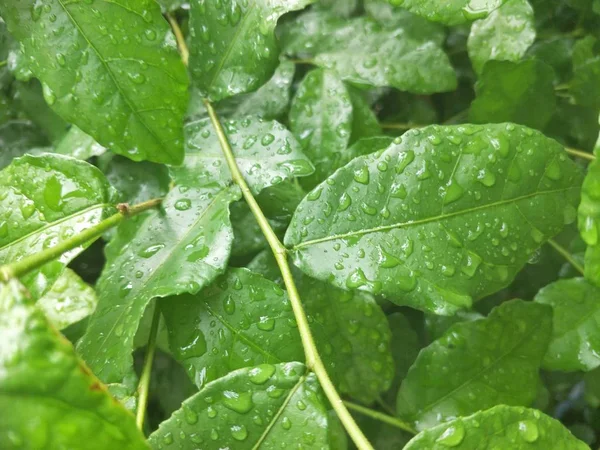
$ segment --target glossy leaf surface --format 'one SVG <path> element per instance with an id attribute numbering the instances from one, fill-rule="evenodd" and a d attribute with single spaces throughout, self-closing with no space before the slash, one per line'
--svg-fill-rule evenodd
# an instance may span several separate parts
<path id="1" fill-rule="evenodd" d="M 309 275 L 346 289 L 359 289 L 383 295 L 394 302 L 446 315 L 470 306 L 472 302 L 506 286 L 541 244 L 561 230 L 564 224 L 574 221 L 581 180 L 581 172 L 568 158 L 559 144 L 530 129 L 510 124 L 488 125 L 434 126 L 411 131 L 382 151 L 353 160 L 308 194 L 298 208 L 286 235 L 285 243 L 290 248 L 296 265 Z"/>
<path id="2" fill-rule="evenodd" d="M 518 61 L 524 55 L 535 39 L 534 11 L 527 0 L 508 0 L 501 7 L 490 13 L 489 17 L 474 22 L 471 28 L 468 43 L 469 55 L 475 69 L 479 74 L 483 69 L 484 64 L 489 60 L 501 60 Z"/>
<path id="3" fill-rule="evenodd" d="M 0 440 L 3 448 L 78 448 L 83 441 L 90 450 L 106 450 L 118 448 L 147 449 L 143 434 L 137 430 L 133 416 L 118 404 L 78 358 L 69 342 L 54 331 L 41 311 L 37 310 L 26 296 L 24 288 L 15 281 L 0 285 L 0 334 L 3 338 L 3 344 L 0 348 L 0 407 L 4 413 L 0 418 Z"/>
<path id="4" fill-rule="evenodd" d="M 500 404 L 527 406 L 533 402 L 537 393 L 540 366 L 550 339 L 552 328 L 552 311 L 548 307 L 519 300 L 515 300 L 501 304 L 491 312 L 488 318 L 454 325 L 440 338 L 422 350 L 402 383 L 397 400 L 397 414 L 414 423 L 417 429 L 422 430 L 454 417 L 464 416 Z"/>
<path id="5" fill-rule="evenodd" d="M 239 0 L 228 0 L 222 3 L 200 0 L 191 1 L 190 22 L 191 46 L 190 67 L 193 81 L 205 97 L 213 101 L 220 100 L 230 96 L 255 90 L 271 77 L 278 64 L 278 50 L 274 30 L 280 16 L 287 12 L 301 9 L 312 2 L 312 0 L 259 0 L 250 2 Z"/>
<path id="6" fill-rule="evenodd" d="M 589 450 L 588 446 L 573 436 L 570 431 L 558 421 L 534 409 L 501 405 L 488 410 L 477 413 L 471 416 L 457 419 L 422 432 L 409 442 L 404 450 L 446 450 L 450 447 L 457 450 L 472 450 L 484 448 L 492 448 L 518 450 Z"/>
<path id="7" fill-rule="evenodd" d="M 69 156 L 79 159 L 86 160 L 94 156 L 102 155 L 106 150 L 106 148 L 97 143 L 94 139 L 76 126 L 72 126 L 56 145 L 53 152 Z"/>
<path id="8" fill-rule="evenodd" d="M 400 6 L 433 22 L 440 22 L 446 25 L 456 25 L 477 19 L 483 18 L 496 9 L 501 6 L 504 0 L 388 0 L 391 4 Z"/>
<path id="9" fill-rule="evenodd" d="M 259 448 L 268 450 L 301 444 L 305 449 L 317 449 L 328 448 L 327 413 L 322 395 L 314 374 L 307 374 L 303 364 L 291 362 L 277 365 L 265 364 L 235 371 L 205 386 L 201 391 L 184 402 L 182 406 L 149 437 L 151 448 L 162 449 L 171 446 L 193 449 L 201 445 L 212 446 L 216 440 L 219 446 L 243 450 Z"/>
<path id="10" fill-rule="evenodd" d="M 43 82 L 45 100 L 59 115 L 92 136 L 101 144 L 116 152 L 135 160 L 147 159 L 158 162 L 179 163 L 183 160 L 183 138 L 181 128 L 186 106 L 188 79 L 167 23 L 162 16 L 159 6 L 152 0 L 144 0 L 133 3 L 123 0 L 95 3 L 93 7 L 84 1 L 67 2 L 54 0 L 41 4 L 32 0 L 6 0 L 0 6 L 0 13 L 7 22 L 9 30 L 21 44 L 31 71 Z"/>
<path id="11" fill-rule="evenodd" d="M 571 371 L 583 370 L 588 371 L 600 366 L 600 319 L 600 306 L 598 300 L 600 296 L 600 289 L 581 278 L 560 280 L 548 285 L 541 290 L 535 298 L 536 302 L 549 305 L 553 308 L 553 335 L 544 362 L 544 368 L 548 370 Z"/>

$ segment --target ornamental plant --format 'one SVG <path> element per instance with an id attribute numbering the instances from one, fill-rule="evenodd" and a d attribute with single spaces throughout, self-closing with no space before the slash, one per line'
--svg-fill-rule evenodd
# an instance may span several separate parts
<path id="1" fill-rule="evenodd" d="M 343 449 L 469 450 L 473 449 L 574 450 L 600 446 L 600 124 L 600 2 L 589 0 L 69 0 L 0 0 L 0 449 Z"/>

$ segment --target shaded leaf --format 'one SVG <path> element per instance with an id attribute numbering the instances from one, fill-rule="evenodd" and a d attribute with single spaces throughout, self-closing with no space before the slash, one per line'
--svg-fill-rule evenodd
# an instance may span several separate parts
<path id="1" fill-rule="evenodd" d="M 38 154 L 50 150 L 48 140 L 34 124 L 28 120 L 10 120 L 0 125 L 0 144 L 1 148 L 0 155 L 0 170 L 9 165 L 15 158 L 25 155 L 26 153 L 33 154 Z"/>
<path id="2" fill-rule="evenodd" d="M 191 2 L 190 17 L 190 66 L 193 82 L 202 91 L 202 95 L 213 101 L 220 100 L 231 96 L 256 90 L 272 76 L 278 64 L 278 50 L 274 32 L 278 18 L 287 12 L 301 9 L 310 4 L 313 0 L 279 0 L 246 2 L 241 0 L 229 0 L 224 4 L 212 2 L 196 1 Z"/>
<path id="3" fill-rule="evenodd" d="M 475 87 L 476 97 L 471 106 L 469 113 L 469 120 L 476 123 L 488 123 L 513 122 L 539 129 L 543 129 L 552 116 L 555 108 L 555 101 L 553 81 L 554 75 L 552 68 L 543 62 L 535 59 L 531 59 L 515 63 L 507 61 L 488 61 L 485 65 L 480 78 Z"/>
<path id="4" fill-rule="evenodd" d="M 15 281 L 0 285 L 0 333 L 3 337 L 3 344 L 0 348 L 0 409 L 5 412 L 0 419 L 0 440 L 4 448 L 16 448 L 24 446 L 31 448 L 79 448 L 84 441 L 89 449 L 113 449 L 117 448 L 140 449 L 147 448 L 143 435 L 136 427 L 134 417 L 118 404 L 78 358 L 69 342 L 54 331 L 40 311 L 35 308 L 25 296 L 23 288 Z M 49 432 L 50 428 L 61 432 Z"/>
<path id="5" fill-rule="evenodd" d="M 86 160 L 94 156 L 102 155 L 107 149 L 99 144 L 90 136 L 77 127 L 73 125 L 69 130 L 57 144 L 53 151 L 56 153 L 71 156 L 78 159 Z"/>
<path id="6" fill-rule="evenodd" d="M 446 25 L 456 25 L 477 19 L 485 18 L 489 14 L 503 4 L 505 0 L 387 0 L 393 5 L 397 5 L 423 17 L 432 22 L 440 22 Z"/>
<path id="7" fill-rule="evenodd" d="M 591 107 L 597 110 L 600 108 L 600 41 L 591 36 L 588 36 L 575 44 L 573 50 L 573 77 L 569 84 L 569 90 L 577 104 Z"/>
<path id="8" fill-rule="evenodd" d="M 600 366 L 600 319 L 600 306 L 598 302 L 600 298 L 600 289 L 581 278 L 560 280 L 546 286 L 535 297 L 536 302 L 553 307 L 553 332 L 548 351 L 544 359 L 544 368 L 548 370 L 571 371 L 589 371 Z"/>
<path id="9" fill-rule="evenodd" d="M 309 275 L 346 289 L 359 289 L 382 295 L 392 301 L 435 313 L 448 315 L 508 285 L 518 271 L 544 242 L 574 220 L 581 179 L 581 172 L 568 158 L 559 144 L 530 129 L 510 124 L 487 125 L 433 126 L 408 132 L 383 151 L 354 159 L 307 195 L 296 211 L 285 238 L 296 265 Z"/>
<path id="10" fill-rule="evenodd" d="M 459 450 L 472 450 L 484 448 L 504 448 L 514 450 L 590 450 L 587 445 L 573 436 L 560 422 L 536 410 L 519 407 L 500 405 L 488 410 L 476 413 L 468 417 L 459 418 L 422 432 L 411 440 L 404 450 L 445 450 L 449 447 Z"/>
<path id="11" fill-rule="evenodd" d="M 135 160 L 147 159 L 158 162 L 180 163 L 183 158 L 183 138 L 181 128 L 187 102 L 187 76 L 168 25 L 161 14 L 160 7 L 153 0 L 143 0 L 133 4 L 123 0 L 96 3 L 92 9 L 86 2 L 65 2 L 55 0 L 41 4 L 33 0 L 6 0 L 0 6 L 0 12 L 13 36 L 20 42 L 30 69 L 43 84 L 45 101 L 65 120 L 75 124 L 105 147 Z"/>
<path id="12" fill-rule="evenodd" d="M 552 330 L 552 310 L 546 306 L 519 300 L 513 300 L 502 304 L 493 310 L 487 318 L 453 325 L 443 336 L 421 351 L 402 384 L 397 398 L 397 415 L 411 421 L 419 431 L 431 427 L 442 421 L 470 414 L 500 404 L 523 406 L 531 404 L 536 397 L 539 379 L 538 372 L 549 342 Z"/>
<path id="13" fill-rule="evenodd" d="M 348 87 L 348 91 L 352 105 L 352 116 L 353 120 L 352 125 L 352 131 L 350 139 L 350 143 L 353 143 L 362 138 L 366 138 L 378 136 L 382 134 L 382 130 L 375 114 L 361 92 L 352 86 Z M 343 165 L 353 157 L 349 157 Z"/>
<path id="14" fill-rule="evenodd" d="M 237 370 L 205 386 L 200 392 L 183 402 L 182 408 L 177 411 L 150 436 L 149 441 L 152 448 L 161 448 L 165 445 L 174 444 L 183 448 L 196 448 L 199 444 L 217 441 L 219 446 L 240 449 L 272 449 L 301 444 L 306 449 L 328 448 L 328 417 L 320 389 L 313 373 L 307 374 L 304 365 L 293 362 L 274 366 L 269 364 Z"/>

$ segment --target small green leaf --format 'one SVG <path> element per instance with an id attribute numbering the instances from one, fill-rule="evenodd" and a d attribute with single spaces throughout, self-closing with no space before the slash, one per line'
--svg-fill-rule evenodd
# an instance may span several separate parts
<path id="1" fill-rule="evenodd" d="M 77 357 L 70 343 L 55 332 L 48 323 L 41 311 L 37 310 L 26 297 L 24 288 L 15 281 L 0 285 L 0 334 L 4 340 L 0 350 L 0 409 L 4 412 L 0 418 L 0 440 L 3 448 L 36 448 L 41 449 L 80 448 L 83 442 L 87 442 L 86 448 L 104 450 L 120 448 L 135 449 L 147 449 L 143 434 L 137 430 L 133 416 L 120 406 Z"/>
<path id="2" fill-rule="evenodd" d="M 105 153 L 106 149 L 95 141 L 92 137 L 85 133 L 74 124 L 57 144 L 54 151 L 56 153 L 73 157 L 79 159 L 86 160 L 94 156 L 99 156 Z"/>
<path id="3" fill-rule="evenodd" d="M 288 12 L 302 9 L 314 0 L 259 0 L 251 2 L 239 0 L 230 0 L 225 7 L 220 3 L 195 0 L 191 2 L 190 17 L 190 66 L 193 82 L 202 91 L 202 95 L 213 101 L 217 101 L 237 94 L 249 92 L 257 89 L 273 75 L 278 63 L 278 50 L 274 30 L 280 16 Z"/>
<path id="4" fill-rule="evenodd" d="M 276 365 L 266 364 L 235 371 L 205 386 L 200 392 L 183 402 L 182 406 L 148 438 L 152 448 L 159 449 L 172 444 L 177 448 L 194 449 L 201 445 L 211 448 L 216 441 L 219 448 L 252 449 L 271 449 L 301 445 L 308 449 L 328 448 L 328 416 L 319 386 L 313 373 L 307 374 L 304 365 L 294 362 Z"/>
<path id="5" fill-rule="evenodd" d="M 92 287 L 86 284 L 73 270 L 66 268 L 52 286 L 37 303 L 38 307 L 42 310 L 51 324 L 60 330 L 83 319 L 92 313 L 96 307 L 97 299 L 95 292 Z"/>
<path id="6" fill-rule="evenodd" d="M 344 84 L 335 73 L 320 69 L 310 71 L 300 84 L 292 103 L 289 117 L 291 130 L 299 140 L 308 156 L 315 165 L 315 174 L 301 181 L 304 188 L 311 188 L 321 182 L 331 173 L 340 167 L 340 161 L 349 142 L 352 129 L 353 108 L 349 94 Z"/>
<path id="7" fill-rule="evenodd" d="M 48 154 L 38 156 L 24 156 L 13 161 L 11 165 L 0 171 L 0 265 L 15 262 L 59 243 L 95 225 L 115 211 L 113 206 L 116 201 L 116 192 L 110 187 L 102 173 L 95 167 L 85 162 L 64 156 Z M 64 253 L 60 258 L 40 270 L 28 274 L 26 284 L 35 298 L 39 298 L 51 285 L 60 273 L 63 267 L 82 251 L 82 246 Z"/>
<path id="8" fill-rule="evenodd" d="M 449 315 L 508 285 L 519 270 L 542 244 L 574 219 L 582 175 L 559 144 L 530 129 L 512 124 L 487 125 L 432 126 L 408 132 L 385 150 L 354 159 L 309 193 L 298 208 L 287 232 L 285 241 L 297 266 L 308 275 L 347 289 L 359 289 L 384 296 L 393 302 L 440 314 Z"/>
<path id="9" fill-rule="evenodd" d="M 480 78 L 475 87 L 476 97 L 471 106 L 469 113 L 469 119 L 475 123 L 488 123 L 513 122 L 542 130 L 552 116 L 556 103 L 553 84 L 554 76 L 552 68 L 540 60 L 531 59 L 515 63 L 507 61 L 489 61 L 485 64 Z"/>
<path id="10" fill-rule="evenodd" d="M 525 450 L 590 450 L 587 445 L 573 436 L 570 431 L 558 421 L 544 414 L 537 410 L 519 407 L 500 405 L 485 411 L 481 411 L 468 417 L 458 418 L 422 432 L 410 441 L 404 450 L 446 450 L 450 447 L 455 450 L 478 450 L 483 448 L 496 449 Z"/>
<path id="11" fill-rule="evenodd" d="M 188 79 L 169 27 L 161 14 L 160 7 L 153 0 L 143 0 L 133 3 L 122 0 L 97 2 L 92 6 L 84 2 L 69 2 L 54 0 L 41 4 L 33 0 L 5 0 L 0 5 L 0 12 L 13 36 L 20 42 L 30 69 L 43 84 L 45 101 L 65 120 L 75 124 L 103 145 L 116 152 L 135 160 L 148 159 L 157 162 L 180 163 L 183 158 L 183 137 L 181 128 L 187 102 Z"/>
<path id="12" fill-rule="evenodd" d="M 446 25 L 458 25 L 470 21 L 487 17 L 493 11 L 502 5 L 505 0 L 387 0 L 393 5 L 397 5 L 425 18 L 430 21 L 442 23 Z"/>
<path id="13" fill-rule="evenodd" d="M 440 422 L 456 417 L 463 416 L 501 404 L 524 406 L 530 405 L 536 397 L 539 379 L 538 372 L 549 342 L 552 330 L 552 310 L 547 306 L 519 300 L 513 300 L 502 304 L 491 312 L 488 318 L 455 324 L 443 336 L 421 351 L 402 384 L 397 401 L 397 415 L 413 422 L 418 431 L 434 426 Z"/>
<path id="14" fill-rule="evenodd" d="M 600 306 L 598 302 L 600 295 L 600 289 L 581 278 L 560 280 L 548 285 L 541 290 L 535 298 L 536 302 L 553 306 L 553 333 L 548 350 L 544 360 L 544 368 L 548 370 L 571 371 L 589 371 L 600 366 L 600 319 Z"/>
<path id="15" fill-rule="evenodd" d="M 474 22 L 469 35 L 468 44 L 469 55 L 475 69 L 479 74 L 488 60 L 498 60 L 519 61 L 535 40 L 534 13 L 533 9 L 527 0 L 508 0 L 501 7 L 494 11 L 486 18 Z"/>

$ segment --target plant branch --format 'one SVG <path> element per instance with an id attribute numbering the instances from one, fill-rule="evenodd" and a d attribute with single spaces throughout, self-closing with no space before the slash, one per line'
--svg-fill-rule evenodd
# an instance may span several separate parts
<path id="1" fill-rule="evenodd" d="M 149 385 L 151 376 L 151 372 L 156 346 L 158 331 L 161 315 L 160 309 L 155 302 L 152 321 L 149 335 L 143 367 L 138 386 L 138 403 L 136 415 L 136 421 L 137 427 L 142 431 L 147 407 Z"/>
<path id="2" fill-rule="evenodd" d="M 187 46 L 185 42 L 185 39 L 181 30 L 175 18 L 171 14 L 166 14 L 166 17 L 175 35 L 177 43 L 181 56 L 183 62 L 187 67 L 189 60 L 189 51 Z"/>
<path id="3" fill-rule="evenodd" d="M 405 422 L 395 417 L 390 416 L 381 412 L 347 401 L 344 401 L 344 403 L 348 408 L 366 416 L 368 416 L 374 419 L 395 427 L 414 435 L 418 433 L 412 426 Z"/>
<path id="4" fill-rule="evenodd" d="M 586 159 L 590 161 L 594 161 L 597 157 L 595 155 L 581 150 L 565 147 L 566 152 L 570 154 L 571 155 L 581 158 Z"/>
<path id="5" fill-rule="evenodd" d="M 372 450 L 373 448 L 356 423 L 347 409 L 330 379 L 318 352 L 309 326 L 308 321 L 287 260 L 287 251 L 274 232 L 253 195 L 238 166 L 222 126 L 212 105 L 209 101 L 205 100 L 204 102 L 213 126 L 215 130 L 234 182 L 240 187 L 241 191 L 272 251 L 282 274 L 283 279 L 298 327 L 306 358 L 306 366 L 316 374 L 322 388 L 345 428 L 359 450 Z"/>
<path id="6" fill-rule="evenodd" d="M 66 252 L 85 244 L 98 238 L 106 231 L 122 222 L 125 218 L 136 215 L 149 209 L 156 207 L 161 203 L 162 199 L 154 199 L 132 206 L 121 204 L 117 205 L 118 212 L 97 224 L 72 237 L 61 242 L 55 246 L 24 258 L 19 261 L 5 265 L 0 266 L 0 281 L 7 281 L 12 278 L 18 278 L 33 270 L 37 269 L 49 262 L 54 260 Z"/>
<path id="7" fill-rule="evenodd" d="M 560 254 L 577 270 L 583 275 L 584 273 L 584 269 L 574 258 L 569 251 L 552 239 L 547 242 Z"/>

